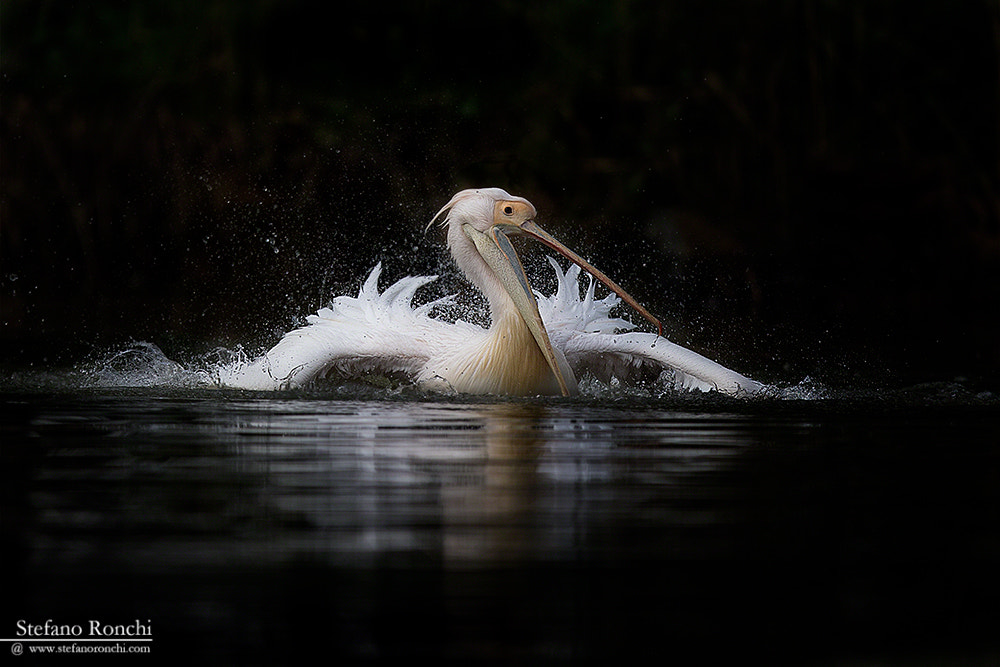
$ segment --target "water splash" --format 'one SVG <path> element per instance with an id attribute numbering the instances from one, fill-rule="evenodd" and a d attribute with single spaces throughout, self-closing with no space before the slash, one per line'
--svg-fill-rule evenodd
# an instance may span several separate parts
<path id="1" fill-rule="evenodd" d="M 797 384 L 792 386 L 774 389 L 775 397 L 788 400 L 799 400 L 810 401 L 826 399 L 831 397 L 832 393 L 831 389 L 810 376 L 806 376 Z"/>
<path id="2" fill-rule="evenodd" d="M 587 373 L 579 377 L 580 396 L 576 399 L 528 397 L 520 398 L 429 393 L 412 383 L 382 376 L 368 376 L 351 380 L 329 379 L 318 380 L 303 388 L 266 392 L 270 396 L 278 397 L 290 395 L 334 400 L 437 401 L 460 402 L 577 401 L 602 405 L 642 403 L 711 411 L 736 409 L 764 410 L 782 405 L 809 403 L 823 405 L 861 404 L 888 408 L 897 405 L 950 406 L 958 405 L 1000 406 L 1000 393 L 975 388 L 973 384 L 962 379 L 891 388 L 833 387 L 809 375 L 793 385 L 770 385 L 758 398 L 748 401 L 713 392 L 706 393 L 685 391 L 666 370 L 658 376 L 631 385 L 614 379 L 608 384 Z M 0 385 L 7 391 L 40 392 L 64 392 L 128 389 L 197 392 L 239 392 L 243 390 L 225 388 L 221 378 L 252 362 L 258 355 L 238 347 L 233 350 L 220 347 L 181 362 L 170 359 L 155 343 L 140 341 L 99 353 L 68 370 L 45 369 L 0 373 Z"/>
<path id="3" fill-rule="evenodd" d="M 169 359 L 156 344 L 146 342 L 134 342 L 123 346 L 101 352 L 67 370 L 45 369 L 11 372 L 4 379 L 4 387 L 11 390 L 32 391 L 69 391 L 95 389 L 148 388 L 191 389 L 211 385 L 211 364 L 198 364 L 185 365 Z"/>
<path id="4" fill-rule="evenodd" d="M 190 368 L 168 358 L 157 345 L 147 342 L 137 342 L 123 348 L 111 351 L 93 362 L 75 369 L 83 386 L 116 388 L 121 387 L 164 387 L 191 388 L 208 385 L 210 378 L 202 368 Z"/>

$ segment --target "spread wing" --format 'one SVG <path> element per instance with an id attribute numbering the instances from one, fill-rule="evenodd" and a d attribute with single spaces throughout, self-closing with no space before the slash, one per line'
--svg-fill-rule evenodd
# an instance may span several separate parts
<path id="1" fill-rule="evenodd" d="M 434 354 L 468 335 L 464 329 L 474 327 L 463 322 L 451 324 L 428 316 L 434 308 L 449 302 L 447 297 L 413 308 L 412 300 L 417 289 L 436 279 L 432 276 L 403 278 L 380 293 L 377 288 L 382 266 L 379 262 L 371 272 L 356 297 L 339 296 L 330 305 L 307 318 L 307 325 L 287 333 L 270 351 L 251 361 L 236 363 L 220 371 L 218 381 L 223 386 L 248 389 L 265 390 L 302 386 L 315 379 L 328 376 L 359 377 L 374 373 L 415 377 Z"/>
<path id="2" fill-rule="evenodd" d="M 302 386 L 315 379 L 330 376 L 349 378 L 375 374 L 401 375 L 415 381 L 429 361 L 485 332 L 482 328 L 460 321 L 453 324 L 430 317 L 432 309 L 450 302 L 447 297 L 413 308 L 414 292 L 437 277 L 405 277 L 380 293 L 378 289 L 381 263 L 372 270 L 356 298 L 340 295 L 330 305 L 307 318 L 307 325 L 287 333 L 270 351 L 251 361 L 238 362 L 219 370 L 218 381 L 223 386 L 262 390 Z M 655 377 L 667 372 L 676 389 L 717 391 L 736 396 L 755 395 L 766 387 L 699 354 L 651 333 L 633 332 L 631 323 L 610 316 L 610 311 L 620 302 L 613 293 L 601 300 L 595 299 L 593 280 L 581 300 L 579 286 L 579 267 L 572 265 L 564 274 L 558 264 L 550 258 L 558 279 L 558 291 L 548 298 L 536 293 L 539 310 L 554 347 L 560 349 L 578 377 L 588 372 L 606 383 L 614 379 L 628 382 L 652 373 Z"/>
<path id="3" fill-rule="evenodd" d="M 583 333 L 570 337 L 563 349 L 567 359 L 578 375 L 588 371 L 606 383 L 613 378 L 628 381 L 651 370 L 660 374 L 667 372 L 674 388 L 684 390 L 717 391 L 734 396 L 747 396 L 759 394 L 765 388 L 762 384 L 690 350 L 652 333 L 630 332 L 619 334 Z"/>
<path id="4" fill-rule="evenodd" d="M 759 394 L 765 386 L 694 352 L 655 334 L 629 331 L 635 327 L 630 323 L 610 316 L 610 312 L 620 301 L 613 293 L 599 301 L 594 296 L 594 283 L 592 279 L 584 296 L 580 299 L 579 278 L 580 268 L 572 264 L 564 274 L 557 262 L 549 258 L 557 274 L 558 286 L 556 293 L 550 297 L 538 296 L 539 310 L 553 344 L 561 350 L 578 377 L 589 372 L 605 383 L 614 379 L 630 382 L 643 375 L 669 373 L 674 387 L 678 389 L 708 391 L 714 390 L 736 396 L 745 396 Z"/>

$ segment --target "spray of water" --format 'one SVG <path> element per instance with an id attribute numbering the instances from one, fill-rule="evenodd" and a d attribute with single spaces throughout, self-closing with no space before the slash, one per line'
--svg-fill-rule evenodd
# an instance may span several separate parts
<path id="1" fill-rule="evenodd" d="M 825 404 L 854 403 L 889 406 L 897 403 L 935 405 L 1000 405 L 1000 395 L 989 391 L 977 391 L 960 382 L 939 382 L 892 389 L 866 389 L 831 387 L 809 376 L 796 383 L 770 386 L 762 395 L 749 402 L 715 393 L 687 392 L 679 387 L 668 371 L 637 383 L 603 382 L 588 374 L 579 377 L 580 396 L 574 399 L 547 397 L 544 401 L 580 401 L 600 404 L 668 404 L 688 409 L 723 410 L 764 409 L 781 404 L 804 402 Z M 61 392 L 120 390 L 144 390 L 195 393 L 244 392 L 222 387 L 219 378 L 251 362 L 257 356 L 242 349 L 216 348 L 187 360 L 172 360 L 152 342 L 134 342 L 102 352 L 68 370 L 43 369 L 0 374 L 5 391 Z M 350 380 L 325 379 L 305 388 L 268 392 L 269 396 L 293 395 L 334 400 L 445 400 L 504 401 L 539 400 L 535 398 L 512 398 L 431 394 L 410 383 L 391 378 L 366 377 Z"/>

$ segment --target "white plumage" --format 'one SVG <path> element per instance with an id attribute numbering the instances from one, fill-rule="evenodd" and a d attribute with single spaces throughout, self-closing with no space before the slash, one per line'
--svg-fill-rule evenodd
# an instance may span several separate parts
<path id="1" fill-rule="evenodd" d="M 613 293 L 602 299 L 595 298 L 593 278 L 582 297 L 579 283 L 580 265 L 573 265 L 564 273 L 557 262 L 549 258 L 558 279 L 555 293 L 547 297 L 531 290 L 506 235 L 521 233 L 536 238 L 591 270 L 637 308 L 642 308 L 601 273 L 533 225 L 534 206 L 497 188 L 460 191 L 435 218 L 447 213 L 449 247 L 457 264 L 488 299 L 492 324 L 488 329 L 460 320 L 452 323 L 434 316 L 450 299 L 446 297 L 414 308 L 415 291 L 435 280 L 437 276 L 405 277 L 380 292 L 381 263 L 373 268 L 356 297 L 339 296 L 259 358 L 223 369 L 218 380 L 225 386 L 262 390 L 301 386 L 323 377 L 348 378 L 376 374 L 407 377 L 429 390 L 519 395 L 576 393 L 578 377 L 588 372 L 602 381 L 631 381 L 642 375 L 665 373 L 677 389 L 715 390 L 740 397 L 759 393 L 764 386 L 653 333 L 635 332 L 631 323 L 610 315 L 621 300 Z"/>

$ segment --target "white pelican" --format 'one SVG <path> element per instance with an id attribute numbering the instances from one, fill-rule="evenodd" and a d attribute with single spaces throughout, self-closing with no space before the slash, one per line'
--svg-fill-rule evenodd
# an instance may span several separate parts
<path id="1" fill-rule="evenodd" d="M 219 378 L 222 385 L 252 389 L 271 389 L 300 386 L 320 377 L 358 377 L 370 374 L 404 375 L 427 389 L 466 393 L 518 395 L 556 394 L 571 395 L 578 392 L 577 375 L 589 372 L 604 381 L 627 381 L 650 371 L 667 373 L 676 388 L 712 390 L 743 397 L 761 392 L 763 385 L 661 337 L 659 322 L 610 279 L 535 224 L 536 210 L 530 202 L 496 187 L 460 191 L 433 217 L 428 229 L 438 220 L 447 228 L 448 247 L 456 264 L 488 300 L 492 325 L 487 329 L 460 320 L 452 323 L 431 316 L 434 308 L 450 301 L 447 297 L 413 309 L 412 300 L 416 290 L 437 277 L 406 277 L 379 293 L 380 263 L 372 270 L 356 298 L 341 296 L 307 320 L 307 325 L 286 334 L 277 345 L 258 359 L 226 369 Z M 508 237 L 518 235 L 535 239 L 575 263 L 565 274 L 551 258 L 559 283 L 555 296 L 534 295 L 521 263 Z M 631 331 L 634 325 L 608 315 L 620 297 L 658 327 L 658 334 Z M 578 279 L 581 267 L 606 285 L 613 293 L 601 300 L 594 299 L 594 280 L 581 300 Z"/>

